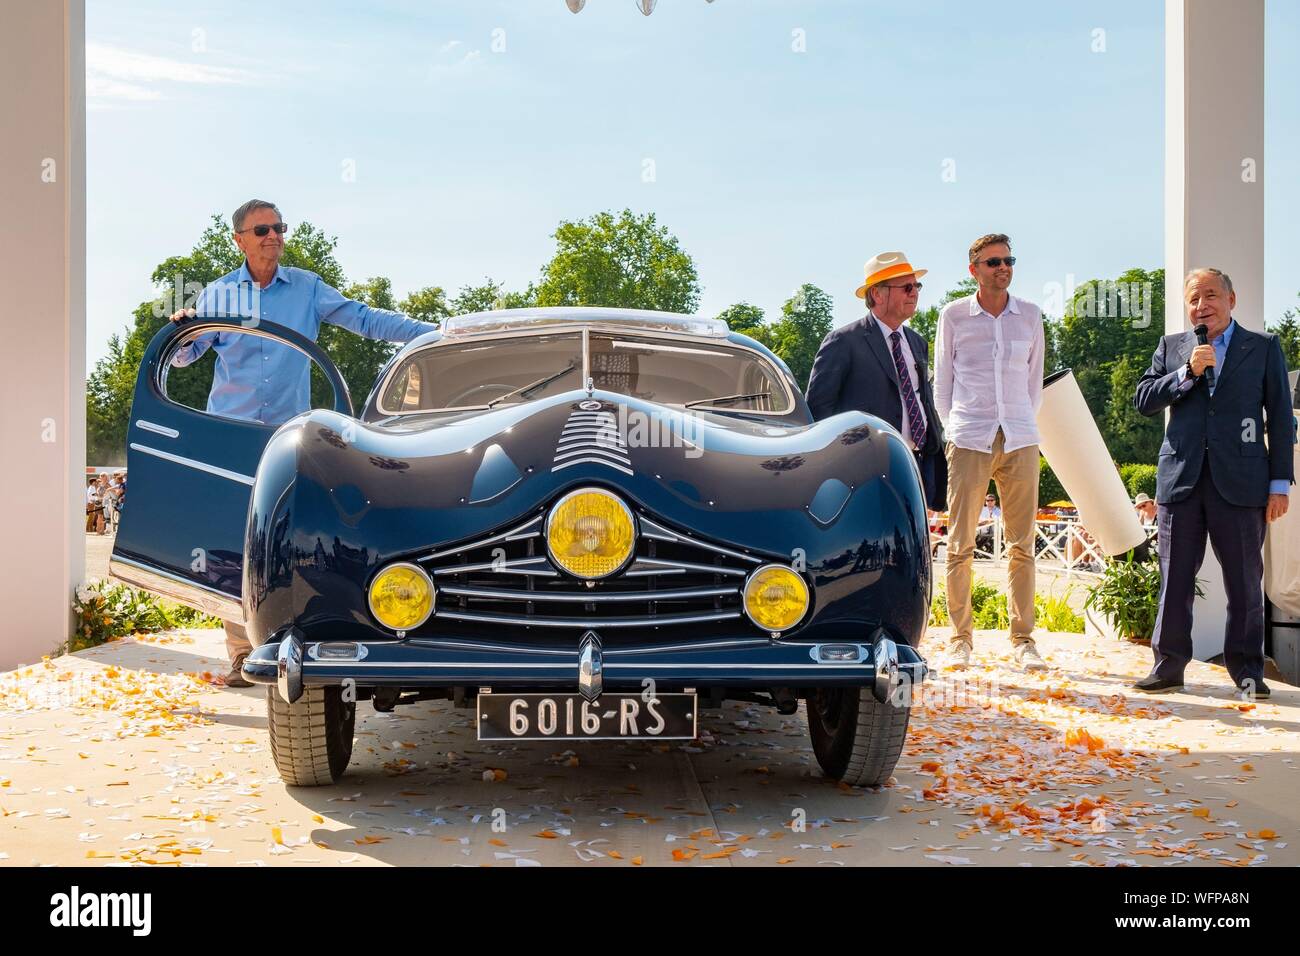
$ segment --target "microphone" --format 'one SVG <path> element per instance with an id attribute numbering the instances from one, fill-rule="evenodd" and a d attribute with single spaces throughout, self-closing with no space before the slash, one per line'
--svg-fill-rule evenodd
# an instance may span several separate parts
<path id="1" fill-rule="evenodd" d="M 1202 323 L 1196 326 L 1193 331 L 1197 338 L 1198 344 L 1203 345 L 1208 344 L 1208 329 L 1207 325 Z M 1207 366 L 1203 374 L 1208 388 L 1213 389 L 1215 385 L 1215 371 L 1213 366 Z"/>

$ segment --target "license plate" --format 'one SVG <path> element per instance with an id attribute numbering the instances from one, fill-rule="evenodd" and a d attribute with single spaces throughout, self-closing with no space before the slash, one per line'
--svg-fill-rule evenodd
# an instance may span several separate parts
<path id="1" fill-rule="evenodd" d="M 692 693 L 663 693 L 647 700 L 639 693 L 605 693 L 594 703 L 579 694 L 478 694 L 478 740 L 548 739 L 555 740 L 597 740 L 618 739 L 693 740 L 696 735 L 696 695 Z"/>

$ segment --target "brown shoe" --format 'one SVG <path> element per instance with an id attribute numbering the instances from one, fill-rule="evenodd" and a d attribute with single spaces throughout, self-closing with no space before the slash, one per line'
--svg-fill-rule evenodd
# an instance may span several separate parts
<path id="1" fill-rule="evenodd" d="M 242 676 L 242 665 L 247 655 L 241 655 L 235 659 L 232 665 L 232 669 L 225 678 L 225 683 L 227 687 L 242 688 L 246 688 L 254 685 Z"/>

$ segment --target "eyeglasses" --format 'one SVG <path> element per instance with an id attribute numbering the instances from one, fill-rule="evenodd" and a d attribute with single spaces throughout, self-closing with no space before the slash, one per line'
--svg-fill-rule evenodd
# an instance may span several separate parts
<path id="1" fill-rule="evenodd" d="M 914 289 L 919 292 L 922 288 L 922 282 L 911 282 L 899 285 L 882 284 L 886 288 L 903 290 L 906 294 L 910 294 Z"/>
<path id="2" fill-rule="evenodd" d="M 240 234 L 251 231 L 258 237 L 266 237 L 272 229 L 278 234 L 283 234 L 287 232 L 288 228 L 287 224 L 283 222 L 279 222 L 274 224 L 261 224 L 241 230 L 237 230 L 237 234 Z"/>
<path id="3" fill-rule="evenodd" d="M 991 267 L 998 267 L 1005 263 L 1009 268 L 1016 264 L 1016 257 L 1011 256 L 1005 257 L 994 257 L 982 260 L 979 260 Z"/>

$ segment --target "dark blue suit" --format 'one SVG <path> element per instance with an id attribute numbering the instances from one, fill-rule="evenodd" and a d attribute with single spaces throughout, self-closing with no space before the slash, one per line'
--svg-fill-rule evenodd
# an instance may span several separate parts
<path id="1" fill-rule="evenodd" d="M 1135 404 L 1138 411 L 1150 417 L 1168 408 L 1170 415 L 1159 457 L 1157 484 L 1162 579 L 1159 610 L 1152 643 L 1155 658 L 1154 675 L 1179 681 L 1192 654 L 1191 628 L 1195 577 L 1203 560 L 1207 535 L 1222 567 L 1228 602 L 1223 660 L 1236 685 L 1248 680 L 1262 684 L 1264 626 L 1262 580 L 1262 554 L 1270 480 L 1293 482 L 1293 422 L 1285 359 L 1276 335 L 1256 333 L 1234 324 L 1212 396 L 1203 375 L 1189 386 L 1180 384 L 1179 369 L 1185 366 L 1198 341 L 1191 331 L 1162 337 L 1150 367 L 1137 384 Z"/>
<path id="2" fill-rule="evenodd" d="M 847 410 L 858 410 L 882 419 L 901 433 L 903 426 L 903 403 L 897 370 L 889 345 L 873 317 L 869 315 L 832 331 L 821 344 L 811 372 L 806 398 L 815 419 L 819 420 Z M 904 324 L 902 330 L 914 359 L 919 385 L 917 396 L 926 417 L 927 431 L 918 459 L 928 506 L 936 511 L 946 508 L 947 472 L 942 426 L 934 405 L 932 385 L 928 375 L 928 345 L 918 333 Z"/>

